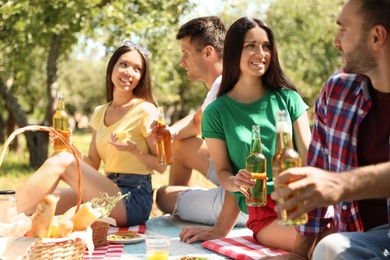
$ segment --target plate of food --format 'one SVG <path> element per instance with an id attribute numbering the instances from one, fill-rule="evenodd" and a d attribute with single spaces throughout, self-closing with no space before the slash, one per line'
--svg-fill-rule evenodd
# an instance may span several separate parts
<path id="1" fill-rule="evenodd" d="M 119 231 L 114 233 L 107 236 L 107 240 L 109 243 L 118 244 L 126 244 L 135 243 L 143 241 L 146 237 L 146 235 L 137 233 L 133 231 L 129 230 L 130 231 Z"/>

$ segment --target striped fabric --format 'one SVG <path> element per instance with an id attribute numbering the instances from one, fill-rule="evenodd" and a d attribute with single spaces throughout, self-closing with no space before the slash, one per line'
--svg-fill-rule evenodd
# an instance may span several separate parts
<path id="1" fill-rule="evenodd" d="M 235 259 L 242 260 L 247 260 L 260 259 L 266 256 L 274 256 L 281 255 L 289 253 L 288 252 L 281 250 L 274 249 L 263 246 L 258 243 L 250 236 L 242 236 L 240 237 L 234 237 L 218 239 L 211 240 L 203 242 L 201 245 L 206 248 L 213 251 L 225 256 Z"/>
<path id="2" fill-rule="evenodd" d="M 122 251 L 123 253 L 124 244 L 109 244 L 108 246 L 100 247 L 95 249 L 92 255 L 93 256 L 90 256 L 88 251 L 85 252 L 84 260 L 85 259 L 104 259 L 117 260 L 121 259 Z M 131 230 L 138 233 L 143 234 L 144 234 L 146 229 L 146 224 L 141 224 L 143 225 L 128 227 L 110 227 L 108 231 L 108 235 L 112 234 L 118 231 L 124 231 Z"/>

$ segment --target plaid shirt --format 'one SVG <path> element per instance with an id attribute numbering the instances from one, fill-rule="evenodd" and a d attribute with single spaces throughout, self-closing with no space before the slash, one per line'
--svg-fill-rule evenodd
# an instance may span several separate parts
<path id="1" fill-rule="evenodd" d="M 367 114 L 371 107 L 372 103 L 369 95 L 368 84 L 370 84 L 369 79 L 363 75 L 349 74 L 345 74 L 340 71 L 332 76 L 327 82 L 321 92 L 319 97 L 316 102 L 316 113 L 311 143 L 309 148 L 308 157 L 308 165 L 330 171 L 339 172 L 349 170 L 358 167 L 357 148 L 357 138 L 359 125 Z M 309 213 L 309 220 L 306 225 L 298 226 L 297 229 L 300 234 L 308 236 L 318 234 L 332 219 L 338 232 L 353 231 L 364 231 L 362 223 L 358 212 L 357 201 L 344 201 L 335 205 L 333 219 L 325 215 L 328 208 L 319 208 Z M 390 223 L 390 198 L 387 199 L 388 222 Z M 388 141 L 390 146 L 390 136 Z"/>

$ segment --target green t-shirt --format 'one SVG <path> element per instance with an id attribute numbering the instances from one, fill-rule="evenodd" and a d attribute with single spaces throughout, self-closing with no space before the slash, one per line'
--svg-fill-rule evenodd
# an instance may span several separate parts
<path id="1" fill-rule="evenodd" d="M 276 140 L 276 112 L 286 109 L 289 122 L 290 131 L 292 134 L 292 123 L 308 109 L 308 107 L 297 92 L 285 89 L 275 90 L 269 88 L 259 100 L 248 104 L 238 102 L 230 98 L 225 94 L 219 97 L 206 108 L 203 114 L 202 121 L 202 138 L 216 138 L 226 142 L 228 152 L 234 175 L 241 169 L 245 169 L 246 165 L 246 158 L 250 151 L 250 146 L 252 125 L 260 125 L 260 132 L 262 143 L 262 151 L 267 160 L 267 193 L 270 194 L 274 189 L 272 178 L 272 169 L 271 160 L 275 152 Z M 241 192 L 231 192 L 236 197 L 239 208 L 244 212 L 247 213 L 245 197 Z"/>

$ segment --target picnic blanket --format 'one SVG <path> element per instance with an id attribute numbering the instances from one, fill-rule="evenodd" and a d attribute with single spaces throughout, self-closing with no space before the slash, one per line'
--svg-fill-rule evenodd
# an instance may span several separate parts
<path id="1" fill-rule="evenodd" d="M 266 256 L 273 256 L 287 254 L 288 252 L 281 250 L 266 247 L 260 244 L 256 241 L 250 236 L 240 236 L 238 237 L 231 237 L 206 241 L 201 244 L 201 246 L 218 253 L 231 258 L 239 260 L 251 260 L 260 259 Z"/>
<path id="2" fill-rule="evenodd" d="M 95 248 L 92 255 L 90 256 L 88 251 L 85 252 L 84 259 L 110 259 L 114 260 L 117 259 L 121 259 L 122 251 L 123 253 L 124 244 L 107 244 L 109 245 L 103 247 Z M 131 230 L 141 234 L 144 234 L 146 229 L 146 225 L 142 223 L 142 225 L 127 227 L 121 227 L 119 228 L 110 226 L 109 230 L 108 231 L 108 235 L 112 234 L 118 231 L 124 231 Z"/>

